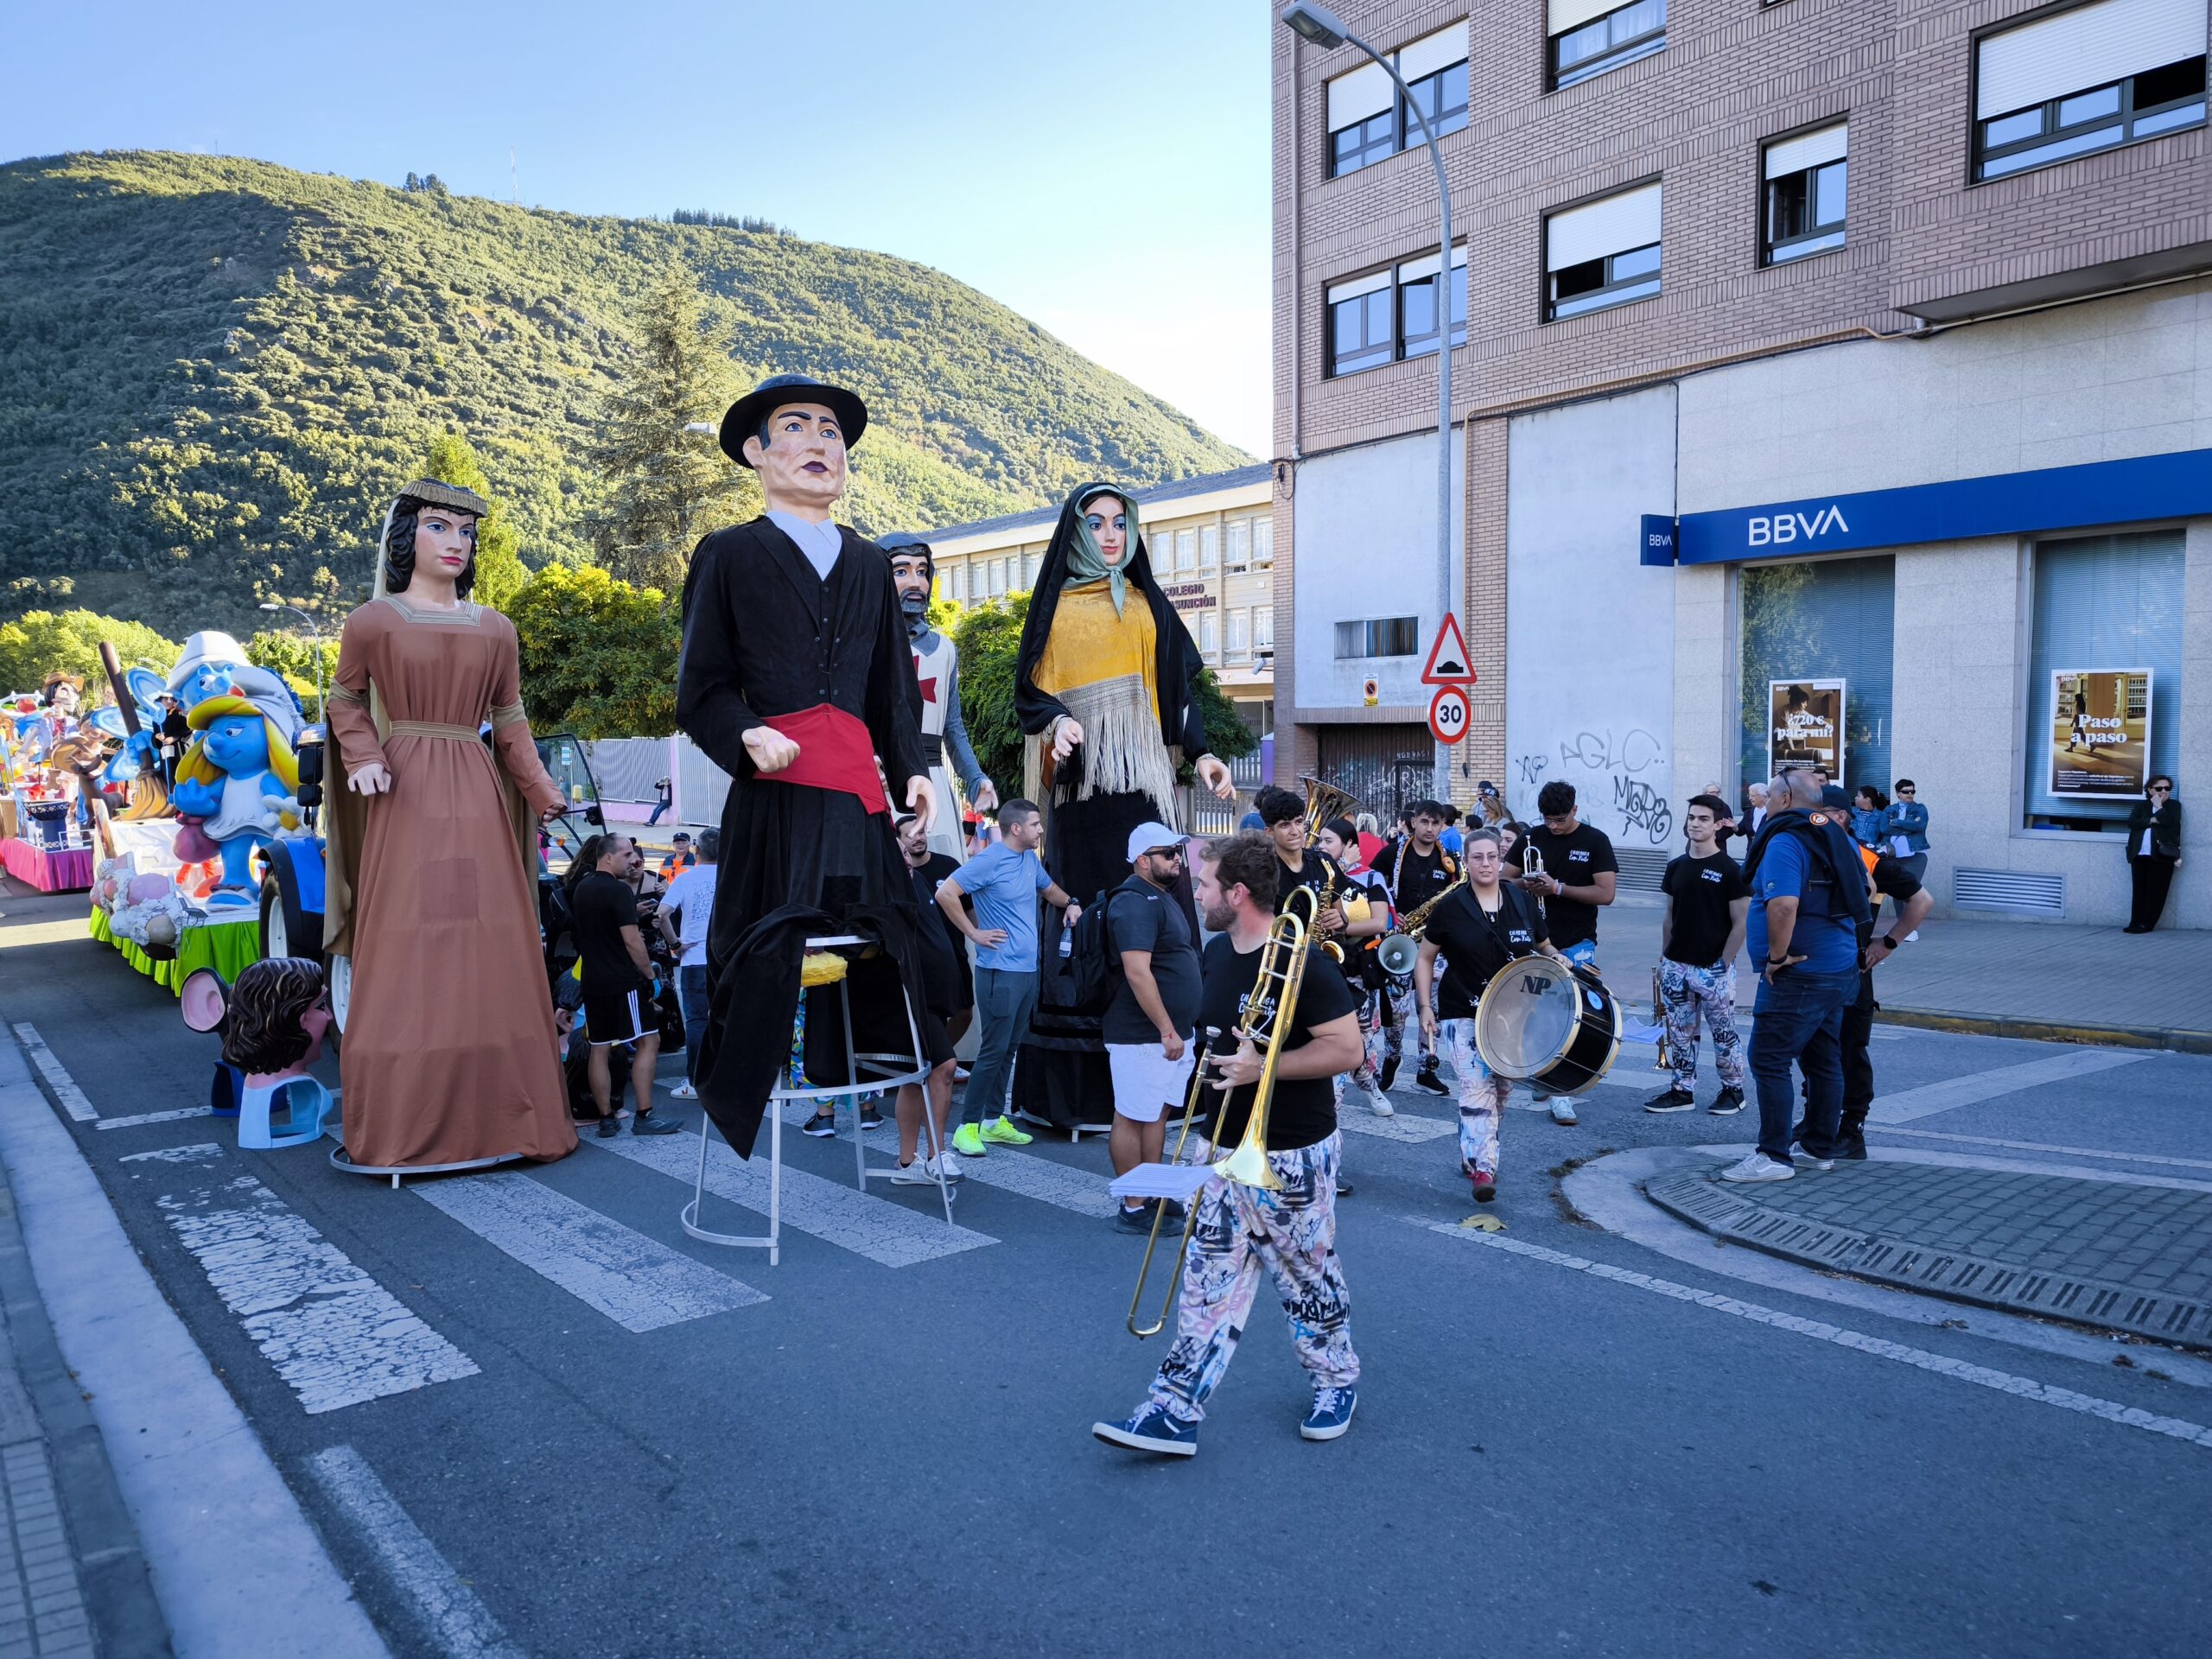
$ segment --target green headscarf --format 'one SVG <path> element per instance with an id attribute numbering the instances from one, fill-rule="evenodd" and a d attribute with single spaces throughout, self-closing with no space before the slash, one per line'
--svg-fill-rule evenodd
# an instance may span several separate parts
<path id="1" fill-rule="evenodd" d="M 1126 496 L 1109 486 L 1090 491 L 1076 503 L 1075 538 L 1067 553 L 1068 587 L 1082 587 L 1103 579 L 1108 582 L 1111 600 L 1118 619 L 1122 613 L 1127 593 L 1127 570 L 1137 554 L 1138 538 L 1135 506 Z M 1108 565 L 1096 537 L 1086 521 L 1087 503 L 1103 496 L 1111 496 L 1122 504 L 1127 521 L 1125 550 L 1119 564 Z"/>

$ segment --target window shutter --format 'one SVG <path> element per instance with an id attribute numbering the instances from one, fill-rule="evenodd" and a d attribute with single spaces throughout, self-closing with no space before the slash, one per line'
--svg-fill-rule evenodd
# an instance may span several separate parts
<path id="1" fill-rule="evenodd" d="M 1468 24 L 1464 21 L 1403 47 L 1397 54 L 1400 74 L 1409 85 L 1452 64 L 1468 59 Z"/>
<path id="2" fill-rule="evenodd" d="M 1631 0 L 1548 0 L 1548 35 L 1555 36 L 1630 3 Z"/>
<path id="3" fill-rule="evenodd" d="M 2207 13 L 2203 0 L 2099 0 L 2089 4 L 1981 39 L 1979 47 L 1976 118 L 1985 119 L 2045 102 L 2053 98 L 2108 83 L 2140 72 L 2206 53 Z"/>
<path id="4" fill-rule="evenodd" d="M 1338 131 L 1391 109 L 1395 92 L 1386 70 L 1371 61 L 1332 79 L 1327 83 L 1327 124 L 1330 132 Z"/>
<path id="5" fill-rule="evenodd" d="M 1402 263 L 1398 268 L 1398 277 L 1402 283 L 1414 282 L 1433 277 L 1438 269 L 1438 257 L 1433 254 L 1422 258 Z M 1467 260 L 1465 246 L 1460 245 L 1453 248 L 1452 264 L 1454 270 L 1465 269 Z"/>
<path id="6" fill-rule="evenodd" d="M 1554 270 L 1658 241 L 1661 234 L 1661 185 L 1655 183 L 1551 215 L 1547 221 L 1547 270 Z"/>
<path id="7" fill-rule="evenodd" d="M 1391 282 L 1391 272 L 1387 270 L 1330 286 L 1326 291 L 1327 302 L 1332 305 L 1381 290 L 1389 287 Z"/>
<path id="8" fill-rule="evenodd" d="M 1765 177 L 1770 180 L 1783 177 L 1847 156 L 1847 124 L 1840 124 L 1768 146 L 1765 159 Z"/>

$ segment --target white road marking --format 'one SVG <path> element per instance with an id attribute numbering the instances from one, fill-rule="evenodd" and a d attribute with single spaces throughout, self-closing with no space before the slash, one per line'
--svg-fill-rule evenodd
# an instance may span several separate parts
<path id="1" fill-rule="evenodd" d="M 782 1173 L 782 1220 L 785 1225 L 895 1268 L 998 1243 L 995 1238 L 873 1196 L 785 1164 Z M 767 1147 L 761 1143 L 751 1162 L 741 1160 L 717 1134 L 710 1137 L 706 1181 L 708 1192 L 765 1217 L 768 1205 Z M 605 1140 L 588 1136 L 582 1144 L 615 1154 L 670 1177 L 688 1189 L 695 1179 L 699 1153 L 696 1132 L 643 1138 L 626 1133 Z"/>
<path id="2" fill-rule="evenodd" d="M 118 1160 L 118 1163 L 158 1162 L 185 1164 L 216 1161 L 223 1156 L 224 1148 L 216 1142 L 190 1144 L 127 1155 Z"/>
<path id="3" fill-rule="evenodd" d="M 2156 1051 L 2083 1047 L 2012 1065 L 2000 1067 L 1878 1097 L 1871 1109 L 1868 1122 L 1878 1125 L 1902 1123 L 2043 1085 L 2072 1080 L 2150 1058 Z"/>
<path id="4" fill-rule="evenodd" d="M 1356 1096 L 1357 1090 L 1348 1090 L 1344 1108 L 1338 1115 L 1338 1128 L 1349 1133 L 1406 1143 L 1421 1143 L 1457 1135 L 1457 1120 L 1442 1120 L 1401 1111 L 1388 1119 L 1376 1116 Z"/>
<path id="5" fill-rule="evenodd" d="M 479 1373 L 475 1363 L 391 1296 L 256 1179 L 247 1176 L 158 1198 L 157 1204 L 185 1246 L 196 1256 L 215 1290 L 311 1415 Z"/>
<path id="6" fill-rule="evenodd" d="M 100 1130 L 112 1130 L 212 1116 L 212 1108 L 203 1106 L 98 1120 L 94 1127 Z"/>
<path id="7" fill-rule="evenodd" d="M 2088 1395 L 1772 1309 L 1716 1293 L 1705 1291 L 1517 1240 L 1447 1223 L 1431 1223 L 1430 1230 L 1731 1315 L 2044 1404 L 2212 1448 L 2212 1428 Z"/>
<path id="8" fill-rule="evenodd" d="M 76 1122 L 94 1122 L 99 1118 L 97 1111 L 31 1024 L 20 1022 L 13 1027 L 19 1041 L 69 1116 Z"/>
<path id="9" fill-rule="evenodd" d="M 329 1447 L 308 1459 L 308 1466 L 319 1485 L 376 1553 L 391 1581 L 422 1620 L 439 1652 L 460 1659 L 525 1659 L 523 1650 L 512 1643 L 485 1605 L 460 1578 L 359 1454 L 349 1445 Z"/>
<path id="10" fill-rule="evenodd" d="M 766 1301 L 766 1295 L 600 1213 L 523 1173 L 507 1172 L 416 1183 L 409 1190 L 514 1259 L 635 1334 Z"/>
<path id="11" fill-rule="evenodd" d="M 1887 1133 L 1962 1144 L 2106 1160 L 2212 1170 L 2212 1160 L 2014 1141 L 1914 1129 L 1902 1127 L 1877 1125 Z M 2081 1173 L 2092 1176 L 2106 1174 L 2109 1172 L 2090 1170 Z"/>
<path id="12" fill-rule="evenodd" d="M 1002 1146 L 993 1146 L 985 1159 L 959 1158 L 959 1166 L 967 1180 L 1003 1190 L 1096 1219 L 1110 1219 L 1116 1205 L 1108 1192 L 1105 1173 L 1093 1174 L 1060 1164 L 1055 1160 Z M 886 1111 L 883 1128 L 870 1132 L 869 1149 L 885 1154 L 895 1163 L 898 1132 L 891 1114 Z M 796 1101 L 782 1103 L 786 1126 L 800 1126 L 813 1115 L 812 1103 Z M 842 1117 L 837 1140 L 849 1145 L 854 1135 L 849 1110 Z M 925 1194 L 934 1204 L 937 1195 L 925 1187 L 907 1190 Z"/>

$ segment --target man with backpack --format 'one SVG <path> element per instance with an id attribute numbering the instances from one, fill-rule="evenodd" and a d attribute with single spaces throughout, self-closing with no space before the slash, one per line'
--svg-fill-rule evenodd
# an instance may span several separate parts
<path id="1" fill-rule="evenodd" d="M 1194 1059 L 1192 1039 L 1202 988 L 1200 953 L 1175 887 L 1185 865 L 1185 842 L 1171 827 L 1155 821 L 1137 825 L 1126 843 L 1133 875 L 1109 895 L 1102 917 L 1105 959 L 1117 969 L 1103 1018 L 1103 1033 L 1112 1076 L 1115 1108 L 1108 1147 L 1116 1177 L 1163 1157 L 1166 1113 L 1182 1107 Z M 1116 1227 L 1128 1233 L 1150 1231 L 1154 1199 L 1118 1205 Z M 1088 942 L 1079 931 L 1074 950 L 1086 955 Z"/>

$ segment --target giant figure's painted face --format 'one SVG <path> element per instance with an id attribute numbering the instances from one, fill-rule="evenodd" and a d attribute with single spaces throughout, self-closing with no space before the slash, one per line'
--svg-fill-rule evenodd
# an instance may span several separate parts
<path id="1" fill-rule="evenodd" d="M 270 751 L 265 721 L 259 716 L 240 715 L 222 716 L 210 723 L 206 731 L 206 753 L 209 762 L 227 775 L 249 777 L 269 769 Z"/>
<path id="2" fill-rule="evenodd" d="M 1109 493 L 1100 493 L 1084 505 L 1084 518 L 1098 545 L 1104 562 L 1109 567 L 1120 567 L 1133 543 L 1132 525 L 1127 505 L 1121 498 Z"/>
<path id="3" fill-rule="evenodd" d="M 767 443 L 757 435 L 745 439 L 742 452 L 761 478 L 764 493 L 772 506 L 810 506 L 825 510 L 843 495 L 847 476 L 847 454 L 843 431 L 832 410 L 819 404 L 793 404 L 777 408 L 766 424 Z"/>
<path id="4" fill-rule="evenodd" d="M 434 572 L 444 578 L 458 582 L 474 557 L 477 537 L 477 521 L 473 516 L 438 505 L 425 505 L 418 514 L 414 537 L 414 569 L 418 572 Z"/>
<path id="5" fill-rule="evenodd" d="M 902 550 L 894 553 L 890 561 L 896 588 L 903 601 L 909 594 L 919 594 L 925 604 L 933 583 L 930 560 L 927 555 Z"/>

